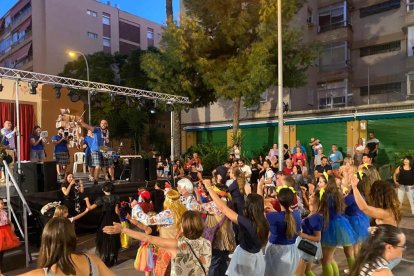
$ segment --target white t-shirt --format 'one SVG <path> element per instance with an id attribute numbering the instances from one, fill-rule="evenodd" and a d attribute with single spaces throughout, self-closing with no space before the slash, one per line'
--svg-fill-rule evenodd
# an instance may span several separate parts
<path id="1" fill-rule="evenodd" d="M 265 183 L 265 186 L 275 186 L 274 181 L 274 175 L 275 175 L 272 169 L 269 168 L 264 175 L 264 179 L 265 181 L 269 179 L 273 180 L 272 181 L 271 183 Z"/>

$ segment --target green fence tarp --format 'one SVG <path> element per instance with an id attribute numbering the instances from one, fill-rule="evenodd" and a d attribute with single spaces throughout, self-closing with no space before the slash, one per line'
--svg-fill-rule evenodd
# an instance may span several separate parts
<path id="1" fill-rule="evenodd" d="M 208 130 L 206 131 L 198 131 L 197 134 L 197 144 L 206 144 L 210 143 L 218 146 L 222 146 L 227 145 L 227 131 L 225 130 Z"/>
<path id="2" fill-rule="evenodd" d="M 302 145 L 306 147 L 308 157 L 312 156 L 309 144 L 311 138 L 318 138 L 323 146 L 323 150 L 325 155 L 330 155 L 332 143 L 338 145 L 338 149 L 343 153 L 344 157 L 346 156 L 347 148 L 347 126 L 346 122 L 339 122 L 335 123 L 314 124 L 302 125 L 296 125 L 296 136 L 297 140 L 300 140 Z"/>
<path id="3" fill-rule="evenodd" d="M 375 136 L 380 142 L 380 149 L 376 161 L 379 165 L 390 164 L 394 163 L 394 156 L 396 152 L 402 153 L 414 149 L 414 119 L 410 118 L 401 118 L 397 119 L 370 120 L 368 120 L 368 132 L 374 132 Z"/>
<path id="4" fill-rule="evenodd" d="M 257 155 L 263 147 L 267 147 L 267 149 L 270 149 L 274 143 L 278 143 L 278 128 L 275 126 L 267 126 L 265 127 L 258 127 L 242 128 L 242 151 L 244 155 L 250 158 L 255 158 L 259 157 Z"/>

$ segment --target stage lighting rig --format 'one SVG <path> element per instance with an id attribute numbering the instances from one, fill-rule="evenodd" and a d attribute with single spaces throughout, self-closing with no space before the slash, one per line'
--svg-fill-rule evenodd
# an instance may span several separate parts
<path id="1" fill-rule="evenodd" d="M 2 79 L 0 79 L 0 92 L 2 92 L 4 87 L 2 83 Z"/>
<path id="2" fill-rule="evenodd" d="M 78 92 L 75 90 L 71 89 L 68 94 L 68 96 L 72 102 L 76 102 L 80 100 L 80 96 Z"/>
<path id="3" fill-rule="evenodd" d="M 56 93 L 56 99 L 60 99 L 61 95 L 61 93 L 62 85 L 58 84 L 54 85 L 55 95 Z"/>
<path id="4" fill-rule="evenodd" d="M 30 89 L 29 93 L 33 95 L 34 95 L 38 92 L 36 90 L 38 86 L 38 83 L 35 81 L 30 81 L 29 84 L 29 91 Z"/>
<path id="5" fill-rule="evenodd" d="M 97 92 L 96 90 L 92 90 L 91 92 L 90 90 L 90 96 L 91 102 L 95 102 L 97 99 Z"/>
<path id="6" fill-rule="evenodd" d="M 113 92 L 111 92 L 110 95 L 110 99 L 113 104 L 115 102 L 115 98 L 116 94 Z"/>

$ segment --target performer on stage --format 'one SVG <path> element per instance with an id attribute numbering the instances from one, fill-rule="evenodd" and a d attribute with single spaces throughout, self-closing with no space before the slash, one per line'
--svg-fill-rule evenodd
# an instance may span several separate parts
<path id="1" fill-rule="evenodd" d="M 46 143 L 46 139 L 41 137 L 40 135 L 42 131 L 40 127 L 41 126 L 35 126 L 33 130 L 33 132 L 30 136 L 30 146 L 31 144 L 30 161 L 33 162 L 43 162 L 45 158 L 44 142 L 45 143 Z"/>
<path id="2" fill-rule="evenodd" d="M 55 144 L 54 155 L 54 156 L 56 163 L 56 167 L 57 173 L 60 178 L 60 179 L 64 179 L 67 167 L 70 163 L 69 153 L 68 146 L 68 136 L 65 136 L 63 127 L 59 127 L 58 129 L 57 127 L 58 133 L 58 134 L 52 137 L 52 143 Z"/>
<path id="3" fill-rule="evenodd" d="M 1 139 L 0 144 L 4 149 L 6 154 L 12 158 L 12 162 L 9 165 L 12 170 L 15 158 L 15 149 L 16 151 L 15 142 L 15 137 L 17 130 L 16 126 L 12 131 L 12 125 L 11 121 L 7 120 L 3 123 L 3 127 L 1 130 Z M 4 175 L 1 175 L 1 179 L 0 182 L 4 182 Z"/>
<path id="4" fill-rule="evenodd" d="M 92 166 L 96 167 L 95 168 L 94 173 L 94 178 L 97 182 L 99 175 L 99 169 L 101 166 L 105 176 L 106 181 L 114 180 L 114 171 L 113 160 L 112 156 L 105 156 L 99 149 L 96 153 L 96 148 L 91 148 Z M 103 146 L 109 146 L 109 137 L 108 122 L 104 119 L 100 121 L 100 127 L 95 127 L 91 126 L 83 122 L 82 118 L 78 118 L 78 123 L 83 127 L 89 130 L 91 130 L 96 138 L 99 148 Z M 110 180 L 107 175 L 107 171 L 109 171 L 110 176 Z"/>

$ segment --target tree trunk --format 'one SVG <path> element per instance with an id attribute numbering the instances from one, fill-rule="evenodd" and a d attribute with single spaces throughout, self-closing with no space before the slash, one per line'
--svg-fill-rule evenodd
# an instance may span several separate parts
<path id="1" fill-rule="evenodd" d="M 233 131 L 232 144 L 239 143 L 239 141 L 237 141 L 238 137 L 239 127 L 239 120 L 240 112 L 241 98 L 240 96 L 233 98 Z"/>
<path id="2" fill-rule="evenodd" d="M 167 21 L 167 25 L 171 24 L 172 22 L 173 24 L 173 1 L 171 0 L 166 0 L 166 11 Z"/>
<path id="3" fill-rule="evenodd" d="M 181 112 L 182 111 L 178 110 L 174 112 L 174 119 L 173 117 L 174 123 L 173 135 L 174 141 L 174 150 L 173 155 L 174 159 L 177 159 L 181 154 Z"/>

